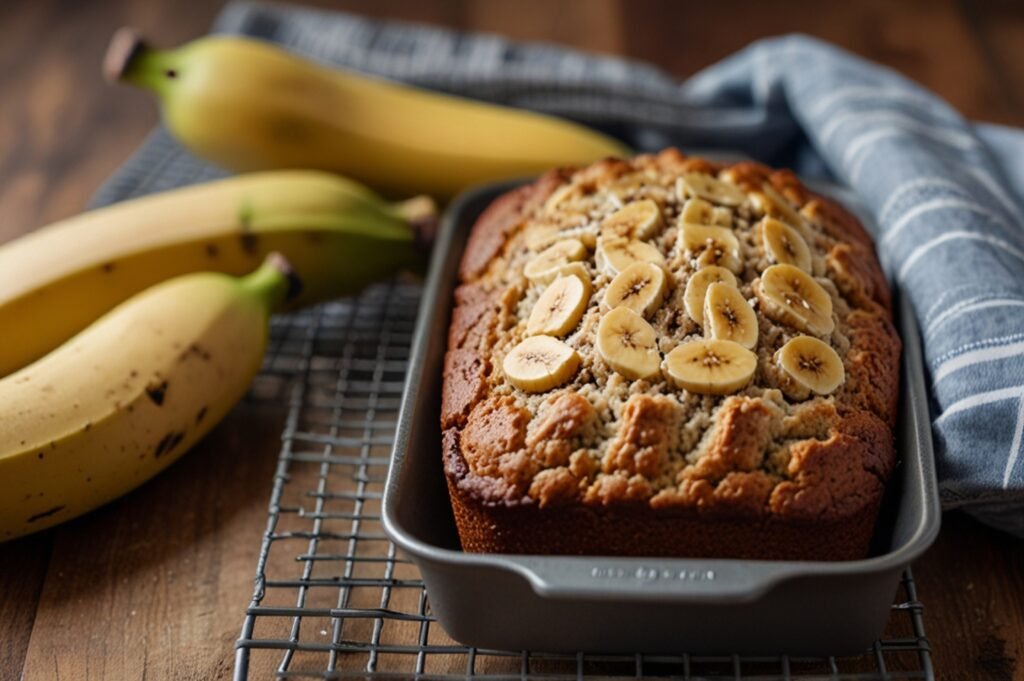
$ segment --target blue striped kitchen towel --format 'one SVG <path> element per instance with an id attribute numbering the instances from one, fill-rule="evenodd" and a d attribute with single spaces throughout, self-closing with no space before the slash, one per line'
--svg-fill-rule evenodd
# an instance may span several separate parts
<path id="1" fill-rule="evenodd" d="M 339 13 L 251 4 L 233 4 L 220 15 L 215 30 L 252 35 L 281 43 L 306 57 L 436 89 L 574 118 L 622 137 L 642 151 L 669 146 L 735 150 L 776 166 L 790 166 L 802 175 L 840 181 L 852 189 L 876 218 L 878 248 L 888 273 L 912 298 L 922 330 L 930 378 L 941 493 L 946 508 L 962 507 L 989 523 L 1024 537 L 1024 240 L 1021 209 L 1024 190 L 1024 132 L 968 122 L 937 96 L 894 72 L 806 36 L 789 36 L 761 41 L 682 83 L 645 64 L 542 45 L 515 43 L 491 35 L 469 35 L 431 27 L 377 21 Z M 220 172 L 201 164 L 159 130 L 96 197 L 103 203 L 216 176 Z"/>

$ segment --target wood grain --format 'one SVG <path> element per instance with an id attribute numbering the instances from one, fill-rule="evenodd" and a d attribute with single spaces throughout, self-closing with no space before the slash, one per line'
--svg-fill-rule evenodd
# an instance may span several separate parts
<path id="1" fill-rule="evenodd" d="M 234 642 L 238 637 L 242 616 L 253 589 L 253 576 L 279 444 L 282 411 L 244 405 L 231 413 L 201 444 L 162 475 L 125 497 L 55 530 L 52 553 L 32 628 L 24 669 L 24 681 L 175 679 L 201 681 L 230 678 Z"/>
<path id="2" fill-rule="evenodd" d="M 233 648 L 249 598 L 277 448 L 280 414 L 244 405 L 181 462 L 132 494 L 88 516 L 41 535 L 0 546 L 0 680 L 198 680 L 230 678 Z M 686 76 L 758 38 L 797 30 L 818 36 L 897 69 L 942 95 L 971 117 L 1024 126 L 1024 16 L 1018 3 L 996 0 L 827 3 L 819 1 L 678 3 L 671 0 L 523 0 L 354 0 L 333 3 L 322 0 L 314 4 L 362 13 L 505 34 L 518 39 L 554 41 L 589 50 L 619 53 L 654 62 L 677 76 Z M 0 6 L 0 242 L 80 210 L 95 189 L 141 141 L 157 119 L 152 102 L 141 93 L 104 84 L 98 65 L 111 32 L 121 25 L 134 25 L 161 44 L 175 44 L 205 32 L 221 2 L 14 0 Z M 940 679 L 972 681 L 1024 680 L 1024 544 L 953 513 L 936 545 L 914 566 Z M 272 678 L 276 658 L 266 654 L 254 662 L 252 679 Z"/>

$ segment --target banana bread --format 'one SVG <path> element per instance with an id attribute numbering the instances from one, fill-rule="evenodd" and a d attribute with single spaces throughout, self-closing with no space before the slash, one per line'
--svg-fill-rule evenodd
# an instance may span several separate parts
<path id="1" fill-rule="evenodd" d="M 724 166 L 670 150 L 629 160 L 607 159 L 586 168 L 556 170 L 496 200 L 476 222 L 462 260 L 445 361 L 441 416 L 443 464 L 462 547 L 473 552 L 836 560 L 866 556 L 885 486 L 895 463 L 894 436 L 901 344 L 891 321 L 890 295 L 869 236 L 855 217 L 834 201 L 810 192 L 793 173 L 747 162 Z"/>

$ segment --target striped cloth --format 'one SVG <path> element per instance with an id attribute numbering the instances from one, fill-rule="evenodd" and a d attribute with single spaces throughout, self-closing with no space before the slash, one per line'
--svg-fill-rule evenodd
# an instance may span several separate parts
<path id="1" fill-rule="evenodd" d="M 243 33 L 278 42 L 309 58 L 441 90 L 570 117 L 617 135 L 643 151 L 674 144 L 689 149 L 731 149 L 773 165 L 790 166 L 806 177 L 834 180 L 850 186 L 876 218 L 878 247 L 889 276 L 911 297 L 921 325 L 930 377 L 941 492 L 945 507 L 962 507 L 989 523 L 1024 536 L 1024 246 L 1021 193 L 1024 188 L 1024 134 L 1010 129 L 969 123 L 938 97 L 894 72 L 807 37 L 790 36 L 759 42 L 682 83 L 647 65 L 541 45 L 512 43 L 496 36 L 462 34 L 436 28 L 381 22 L 345 14 L 236 3 L 222 13 L 214 30 Z M 99 204 L 216 176 L 220 173 L 189 156 L 160 129 L 96 196 Z"/>

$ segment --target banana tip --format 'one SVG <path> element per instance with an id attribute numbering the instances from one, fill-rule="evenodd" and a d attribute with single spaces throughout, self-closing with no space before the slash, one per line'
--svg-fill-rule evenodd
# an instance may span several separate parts
<path id="1" fill-rule="evenodd" d="M 145 47 L 145 43 L 140 34 L 136 29 L 129 27 L 122 27 L 115 32 L 107 49 L 103 63 L 103 73 L 108 82 L 115 83 L 121 80 L 134 57 Z"/>
<path id="2" fill-rule="evenodd" d="M 287 279 L 288 287 L 285 298 L 286 302 L 294 300 L 301 294 L 303 287 L 302 281 L 288 260 L 283 254 L 276 252 L 271 252 L 266 258 L 266 263 L 279 271 Z"/>

